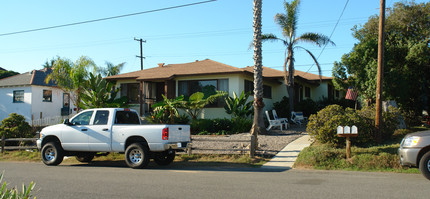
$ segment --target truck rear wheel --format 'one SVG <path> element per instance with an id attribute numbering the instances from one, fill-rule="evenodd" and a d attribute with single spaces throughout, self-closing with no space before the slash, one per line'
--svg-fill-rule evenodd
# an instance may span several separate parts
<path id="1" fill-rule="evenodd" d="M 430 151 L 426 153 L 425 153 L 421 159 L 419 164 L 419 168 L 421 172 L 426 178 L 430 180 Z"/>
<path id="2" fill-rule="evenodd" d="M 154 153 L 154 161 L 159 165 L 168 165 L 174 161 L 175 157 L 175 151 L 166 151 L 162 152 Z"/>
<path id="3" fill-rule="evenodd" d="M 125 154 L 125 158 L 126 164 L 130 167 L 134 169 L 139 169 L 143 168 L 147 166 L 149 162 L 149 149 L 145 146 L 140 143 L 134 143 L 130 145 L 126 148 Z"/>
<path id="4" fill-rule="evenodd" d="M 79 162 L 87 163 L 92 161 L 95 155 L 94 153 L 80 153 L 82 154 L 78 154 L 77 153 L 76 158 Z"/>
<path id="5" fill-rule="evenodd" d="M 42 147 L 41 154 L 42 159 L 43 163 L 47 165 L 54 166 L 59 164 L 63 161 L 64 155 L 64 154 L 63 150 L 58 142 L 51 142 L 47 143 Z"/>

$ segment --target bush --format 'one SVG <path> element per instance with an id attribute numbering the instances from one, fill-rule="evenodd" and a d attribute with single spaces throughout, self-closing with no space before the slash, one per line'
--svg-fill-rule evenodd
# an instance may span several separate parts
<path id="1" fill-rule="evenodd" d="M 253 122 L 253 120 L 247 118 L 243 118 L 239 117 L 240 118 L 235 118 L 233 121 L 232 130 L 231 128 L 232 133 L 238 133 L 249 132 L 252 126 Z"/>
<path id="2" fill-rule="evenodd" d="M 24 116 L 15 113 L 11 113 L 10 115 L 1 122 L 0 131 L 0 137 L 4 135 L 5 135 L 6 138 L 25 138 L 32 137 L 31 128 L 31 127 L 25 120 Z"/>
<path id="3" fill-rule="evenodd" d="M 170 115 L 166 114 L 157 114 L 159 113 L 155 111 L 153 112 L 152 112 L 150 116 L 145 118 L 149 123 L 154 124 L 170 124 L 171 122 L 171 120 Z M 183 114 L 184 115 L 174 116 L 173 121 L 174 124 L 188 124 L 189 122 L 189 118 L 187 115 Z"/>
<path id="4" fill-rule="evenodd" d="M 307 128 L 307 132 L 317 140 L 322 143 L 327 143 L 337 147 L 345 145 L 345 138 L 341 138 L 337 136 L 337 126 L 350 126 L 354 125 L 358 127 L 358 137 L 351 139 L 352 144 L 363 146 L 364 145 L 374 144 L 376 141 L 376 134 L 377 130 L 374 124 L 375 120 L 375 107 L 366 107 L 361 110 L 355 111 L 350 108 L 343 109 L 340 105 L 330 105 L 315 114 L 310 116 Z M 390 139 L 397 127 L 398 121 L 398 109 L 390 108 L 390 112 L 383 112 L 383 123 L 381 127 L 381 136 L 382 140 Z"/>
<path id="5" fill-rule="evenodd" d="M 252 120 L 250 119 L 238 117 L 239 118 L 232 119 L 232 120 L 224 118 L 225 119 L 200 119 L 192 120 L 191 125 L 190 123 L 191 129 L 191 133 L 195 135 L 196 134 L 202 135 L 207 134 L 217 134 L 221 135 L 238 133 L 247 132 L 251 129 L 252 125 Z"/>
<path id="6" fill-rule="evenodd" d="M 284 96 L 281 101 L 277 102 L 276 101 L 273 105 L 274 110 L 275 109 L 277 113 L 280 118 L 290 118 L 291 114 L 291 112 L 289 108 L 289 98 Z"/>

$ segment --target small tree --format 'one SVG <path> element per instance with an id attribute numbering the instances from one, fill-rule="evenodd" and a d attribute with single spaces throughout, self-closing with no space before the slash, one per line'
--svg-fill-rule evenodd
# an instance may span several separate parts
<path id="1" fill-rule="evenodd" d="M 197 117 L 201 112 L 204 107 L 209 104 L 216 102 L 217 99 L 225 96 L 229 94 L 228 93 L 223 91 L 216 91 L 216 94 L 210 95 L 209 97 L 205 98 L 204 97 L 204 93 L 202 92 L 197 92 L 191 95 L 188 100 L 184 101 L 181 108 L 185 110 L 185 111 L 193 120 L 197 119 Z"/>
<path id="2" fill-rule="evenodd" d="M 115 89 L 115 86 L 113 82 L 107 82 L 99 73 L 96 77 L 90 72 L 90 78 L 85 82 L 85 86 L 81 94 L 81 102 L 80 106 L 83 108 L 93 108 L 116 107 L 127 107 L 127 98 L 125 97 L 120 98 L 116 99 L 116 96 L 119 90 L 120 89 Z"/>
<path id="3" fill-rule="evenodd" d="M 182 107 L 184 102 L 183 103 L 184 96 L 182 95 L 174 99 L 168 99 L 166 96 L 162 95 L 162 96 L 164 100 L 153 105 L 152 106 L 154 109 L 154 113 L 155 117 L 162 118 L 167 118 L 167 123 L 168 121 L 171 125 L 175 122 L 175 118 L 179 117 L 178 107 Z"/>
<path id="4" fill-rule="evenodd" d="M 224 107 L 227 113 L 232 115 L 233 118 L 244 117 L 248 117 L 252 114 L 253 110 L 252 109 L 253 105 L 253 101 L 248 101 L 249 95 L 250 97 L 250 92 L 245 93 L 243 90 L 239 98 L 235 92 L 233 92 L 233 97 L 228 96 L 230 97 L 225 98 L 226 103 L 225 107 Z"/>
<path id="5" fill-rule="evenodd" d="M 25 120 L 24 116 L 20 115 L 16 113 L 11 113 L 8 118 L 6 118 L 1 122 L 0 131 L 1 137 L 4 136 L 7 138 L 23 138 L 31 136 L 31 127 Z"/>

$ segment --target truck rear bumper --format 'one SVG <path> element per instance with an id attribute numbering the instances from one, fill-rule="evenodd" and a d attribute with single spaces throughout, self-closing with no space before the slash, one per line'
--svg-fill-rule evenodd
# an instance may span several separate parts
<path id="1" fill-rule="evenodd" d="M 169 150 L 183 150 L 187 148 L 188 144 L 188 142 L 176 142 L 174 143 L 155 143 L 149 144 L 150 151 L 154 151 L 159 152 Z"/>

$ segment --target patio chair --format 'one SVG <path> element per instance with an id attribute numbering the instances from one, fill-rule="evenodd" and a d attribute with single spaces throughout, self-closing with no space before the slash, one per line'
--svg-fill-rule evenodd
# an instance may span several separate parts
<path id="1" fill-rule="evenodd" d="M 304 117 L 303 113 L 301 112 L 291 112 L 291 122 L 296 123 L 294 124 L 299 124 L 300 126 L 305 123 L 307 122 L 307 117 Z"/>
<path id="2" fill-rule="evenodd" d="M 282 123 L 282 120 L 270 119 L 270 116 L 268 111 L 265 111 L 267 118 L 269 122 L 269 125 L 267 129 L 266 130 L 268 131 L 273 127 L 279 126 L 280 129 L 282 132 L 284 123 Z M 286 123 L 285 125 L 287 125 Z"/>
<path id="3" fill-rule="evenodd" d="M 279 118 L 275 109 L 273 109 L 272 112 L 272 114 L 275 120 L 281 120 L 281 123 L 285 124 L 285 127 L 287 130 L 289 123 L 287 118 Z"/>

